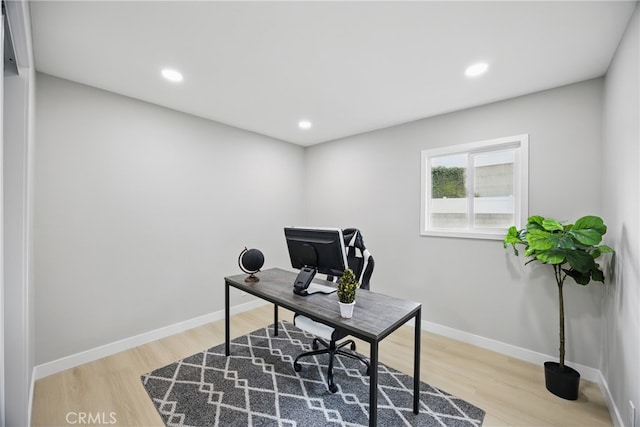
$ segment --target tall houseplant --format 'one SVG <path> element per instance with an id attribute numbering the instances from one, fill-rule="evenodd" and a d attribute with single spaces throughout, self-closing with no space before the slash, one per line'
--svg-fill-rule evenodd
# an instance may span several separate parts
<path id="1" fill-rule="evenodd" d="M 510 227 L 504 241 L 504 247 L 512 245 L 515 255 L 518 255 L 517 245 L 524 245 L 526 257 L 532 257 L 526 264 L 536 261 L 552 266 L 558 290 L 559 310 L 559 363 L 545 361 L 545 374 L 547 390 L 566 399 L 574 400 L 578 398 L 579 373 L 565 364 L 565 323 L 563 286 L 567 276 L 572 278 L 577 284 L 586 285 L 593 281 L 604 282 L 604 274 L 596 261 L 602 254 L 614 252 L 608 245 L 600 244 L 607 228 L 602 219 L 596 216 L 586 216 L 579 219 L 573 224 L 562 224 L 554 219 L 540 216 L 530 216 L 525 229 L 519 230 L 514 226 Z"/>

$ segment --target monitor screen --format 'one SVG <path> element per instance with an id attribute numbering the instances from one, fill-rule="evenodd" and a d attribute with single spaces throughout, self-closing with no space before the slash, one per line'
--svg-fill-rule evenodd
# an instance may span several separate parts
<path id="1" fill-rule="evenodd" d="M 298 290 L 306 289 L 316 272 L 332 276 L 341 276 L 348 265 L 345 250 L 342 230 L 337 228 L 321 228 L 287 227 L 284 230 L 292 267 L 301 271 L 294 285 Z"/>

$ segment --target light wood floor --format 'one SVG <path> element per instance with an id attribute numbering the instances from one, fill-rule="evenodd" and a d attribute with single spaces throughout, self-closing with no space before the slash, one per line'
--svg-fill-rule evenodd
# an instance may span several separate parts
<path id="1" fill-rule="evenodd" d="M 581 381 L 580 398 L 576 401 L 568 401 L 558 398 L 546 391 L 541 367 L 427 332 L 422 332 L 421 380 L 479 406 L 486 411 L 484 426 L 612 426 L 612 422 L 598 385 L 587 381 Z M 80 425 L 76 413 L 88 413 L 102 417 L 98 423 L 126 426 L 160 426 L 162 422 L 141 383 L 141 375 L 224 341 L 224 321 L 218 321 L 38 380 L 34 390 L 32 421 L 33 426 L 47 426 Z M 413 371 L 413 327 L 402 327 L 380 343 L 380 361 L 410 375 Z M 234 316 L 231 325 L 232 337 L 239 336 L 272 323 L 273 307 L 268 305 Z M 366 355 L 369 351 L 368 344 L 360 342 L 357 350 Z M 281 309 L 280 319 L 291 320 L 291 312 Z"/>

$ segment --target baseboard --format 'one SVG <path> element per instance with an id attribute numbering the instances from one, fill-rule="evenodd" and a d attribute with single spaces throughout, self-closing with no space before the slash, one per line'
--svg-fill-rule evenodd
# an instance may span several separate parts
<path id="1" fill-rule="evenodd" d="M 614 400 L 606 380 L 599 370 L 599 378 L 598 383 L 601 391 L 604 397 L 612 419 L 614 427 L 625 427 L 625 423 L 623 422 L 621 414 Z"/>
<path id="2" fill-rule="evenodd" d="M 554 360 L 558 358 L 498 341 L 458 330 L 427 321 L 422 321 L 421 329 L 427 331 L 486 349 L 521 360 L 537 364 L 542 366 L 545 361 Z M 565 364 L 579 371 L 582 378 L 599 384 L 602 376 L 599 370 L 594 368 L 568 361 Z"/>
<path id="3" fill-rule="evenodd" d="M 32 372 L 30 380 L 30 384 L 28 402 L 27 425 L 30 426 L 32 425 L 31 421 L 33 404 L 34 391 L 35 383 L 35 366 L 32 370 Z"/>
<path id="4" fill-rule="evenodd" d="M 144 344 L 176 334 L 209 323 L 224 319 L 224 310 L 222 310 L 211 313 L 131 337 L 88 350 L 49 362 L 35 366 L 33 370 L 33 382 L 37 380 L 56 373 L 118 353 Z M 256 299 L 256 300 L 231 307 L 231 315 L 236 314 L 256 308 L 269 303 L 267 301 Z"/>

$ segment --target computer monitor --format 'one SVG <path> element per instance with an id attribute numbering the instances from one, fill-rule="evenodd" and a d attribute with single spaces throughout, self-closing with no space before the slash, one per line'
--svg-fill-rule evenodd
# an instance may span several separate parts
<path id="1" fill-rule="evenodd" d="M 306 295 L 306 290 L 316 273 L 325 274 L 331 276 L 341 276 L 348 267 L 342 231 L 338 228 L 317 228 L 295 227 L 285 227 L 284 231 L 292 267 L 301 270 L 294 283 L 294 292 L 299 295 Z"/>

